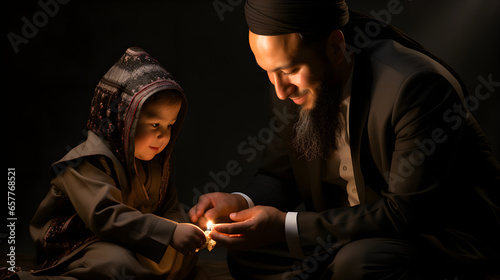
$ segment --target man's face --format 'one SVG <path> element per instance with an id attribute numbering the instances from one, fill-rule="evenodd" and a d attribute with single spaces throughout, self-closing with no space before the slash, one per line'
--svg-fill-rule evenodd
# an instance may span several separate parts
<path id="1" fill-rule="evenodd" d="M 312 46 L 305 44 L 297 33 L 274 36 L 261 36 L 250 32 L 249 38 L 250 46 L 255 56 L 257 64 L 267 73 L 270 80 L 275 87 L 276 94 L 281 100 L 290 99 L 300 107 L 299 117 L 294 126 L 294 136 L 292 144 L 298 154 L 303 156 L 308 160 L 319 158 L 329 158 L 337 147 L 337 136 L 342 126 L 338 118 L 341 88 L 340 75 L 336 72 L 335 65 L 328 54 L 328 50 L 326 42 Z"/>
<path id="2" fill-rule="evenodd" d="M 283 100 L 289 98 L 303 109 L 309 110 L 313 108 L 318 95 L 319 88 L 325 79 L 325 64 L 329 61 L 325 61 L 325 56 L 316 52 L 313 48 L 303 46 L 300 35 L 296 33 L 274 36 L 262 36 L 249 32 L 249 42 L 257 63 L 263 70 L 267 72 L 270 82 L 275 86 L 276 93 L 279 99 Z"/>

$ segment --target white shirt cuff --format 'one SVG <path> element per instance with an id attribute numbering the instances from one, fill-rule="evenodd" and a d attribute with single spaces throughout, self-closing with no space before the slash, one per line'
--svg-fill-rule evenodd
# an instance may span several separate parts
<path id="1" fill-rule="evenodd" d="M 298 212 L 287 212 L 285 222 L 285 232 L 286 240 L 290 253 L 291 257 L 296 258 L 302 258 L 303 256 L 302 247 L 301 249 L 298 229 L 297 218 Z"/>
<path id="2" fill-rule="evenodd" d="M 255 206 L 255 205 L 251 198 L 245 194 L 240 192 L 234 192 L 231 194 L 237 194 L 242 196 L 247 201 L 249 209 L 250 208 L 251 208 Z"/>

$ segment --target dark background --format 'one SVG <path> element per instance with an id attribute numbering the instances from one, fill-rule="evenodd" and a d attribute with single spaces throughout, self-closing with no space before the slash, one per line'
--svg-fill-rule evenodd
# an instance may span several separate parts
<path id="1" fill-rule="evenodd" d="M 173 74 L 184 89 L 189 101 L 188 115 L 175 149 L 175 184 L 179 191 L 180 199 L 187 210 L 204 191 L 235 191 L 247 183 L 258 167 L 260 153 L 252 161 L 249 154 L 238 153 L 239 144 L 249 149 L 248 138 L 257 136 L 260 130 L 269 127 L 270 113 L 267 76 L 256 66 L 247 41 L 247 28 L 244 20 L 243 1 L 232 0 L 176 1 L 73 1 L 59 5 L 59 10 L 41 26 L 27 44 L 21 44 L 16 55 L 7 36 L 9 31 L 22 36 L 23 16 L 32 22 L 33 16 L 43 10 L 37 1 L 18 1 L 14 4 L 3 3 L 2 14 L 2 104 L 6 115 L 2 136 L 7 140 L 3 147 L 5 168 L 16 167 L 16 215 L 18 219 L 16 231 L 16 253 L 31 255 L 35 252 L 29 236 L 28 225 L 38 205 L 49 189 L 49 166 L 86 138 L 83 133 L 94 87 L 102 76 L 121 56 L 127 47 L 141 46 Z M 488 0 L 401 1 L 402 13 L 392 15 L 390 23 L 402 29 L 452 66 L 463 79 L 471 94 L 480 83 L 477 78 L 492 75 L 493 81 L 500 82 L 500 2 Z M 488 99 L 481 101 L 473 113 L 488 136 L 496 157 L 500 159 L 500 87 L 496 86 Z M 396 0 L 349 0 L 350 7 L 366 13 L 386 10 L 388 3 Z M 220 173 L 232 159 L 242 167 L 242 172 L 236 176 L 230 176 L 228 182 L 216 182 L 209 172 Z M 1 266 L 5 266 L 6 230 L 2 224 L 0 234 Z M 5 197 L 1 217 L 7 213 Z M 0 190 L 2 198 L 6 196 L 7 188 Z M 217 12 L 216 5 L 225 10 Z"/>

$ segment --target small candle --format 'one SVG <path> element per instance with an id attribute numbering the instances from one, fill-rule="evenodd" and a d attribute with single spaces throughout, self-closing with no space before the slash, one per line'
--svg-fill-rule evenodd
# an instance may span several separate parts
<path id="1" fill-rule="evenodd" d="M 207 223 L 207 227 L 204 233 L 205 233 L 206 238 L 206 242 L 202 247 L 195 250 L 195 252 L 197 252 L 201 249 L 206 247 L 210 252 L 215 246 L 216 242 L 209 237 L 210 232 L 211 233 L 213 225 L 213 222 L 209 220 Z"/>

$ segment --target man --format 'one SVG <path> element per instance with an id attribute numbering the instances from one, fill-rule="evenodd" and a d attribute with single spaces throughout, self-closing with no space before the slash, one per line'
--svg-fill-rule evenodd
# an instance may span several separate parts
<path id="1" fill-rule="evenodd" d="M 199 202 L 190 211 L 191 220 L 204 225 L 205 220 L 228 216 L 234 223 L 215 226 L 211 235 L 218 243 L 231 249 L 228 260 L 233 276 L 238 279 L 438 279 L 457 276 L 478 279 L 500 262 L 500 240 L 500 166 L 493 156 L 484 135 L 464 103 L 464 88 L 458 77 L 449 67 L 394 27 L 348 10 L 345 0 L 320 1 L 248 0 L 245 9 L 249 31 L 249 43 L 258 65 L 267 72 L 279 100 L 274 104 L 280 113 L 288 115 L 294 110 L 299 116 L 279 133 L 267 148 L 262 165 L 252 183 L 239 194 L 212 193 L 201 196 Z M 306 211 L 293 212 L 301 202 Z"/>

